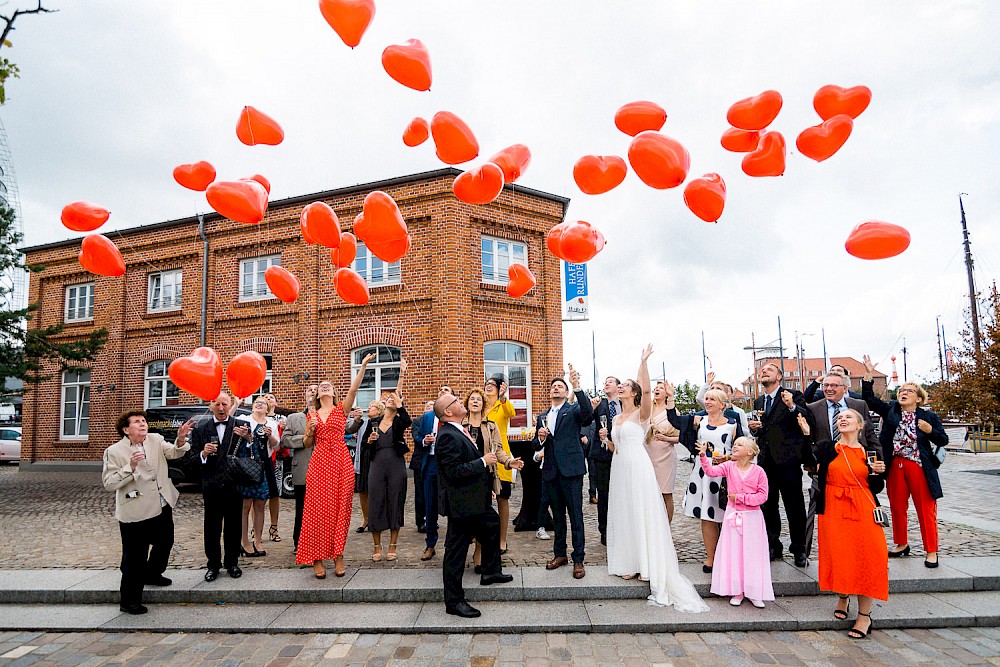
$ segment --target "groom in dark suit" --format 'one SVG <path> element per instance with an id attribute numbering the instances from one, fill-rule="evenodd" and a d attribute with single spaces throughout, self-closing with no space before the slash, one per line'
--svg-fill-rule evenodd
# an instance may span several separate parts
<path id="1" fill-rule="evenodd" d="M 443 569 L 444 594 L 447 613 L 468 618 L 479 617 L 481 612 L 469 605 L 465 599 L 462 580 L 471 539 L 475 537 L 482 549 L 482 566 L 481 585 L 511 582 L 514 576 L 501 572 L 499 545 L 499 517 L 492 504 L 494 467 L 497 463 L 496 455 L 489 451 L 484 455 L 480 455 L 477 445 L 460 425 L 467 412 L 460 399 L 450 394 L 442 394 L 434 404 L 434 413 L 440 423 L 435 442 L 435 451 L 440 489 L 440 512 L 448 518 Z"/>
<path id="2" fill-rule="evenodd" d="M 589 397 L 581 390 L 579 373 L 569 364 L 570 378 L 576 397 L 576 403 L 568 403 L 569 387 L 562 377 L 554 378 L 550 385 L 551 409 L 539 416 L 536 425 L 536 434 L 533 444 L 535 450 L 543 450 L 542 479 L 554 514 L 555 534 L 553 542 L 554 557 L 546 565 L 546 569 L 552 570 L 568 564 L 566 514 L 568 509 L 572 536 L 573 577 L 579 579 L 585 576 L 584 558 L 585 550 L 582 504 L 583 482 L 586 466 L 580 435 L 580 427 L 592 420 L 593 410 Z"/>

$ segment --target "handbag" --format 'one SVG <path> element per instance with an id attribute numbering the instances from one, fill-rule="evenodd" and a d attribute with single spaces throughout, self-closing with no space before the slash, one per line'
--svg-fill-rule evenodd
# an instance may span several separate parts
<path id="1" fill-rule="evenodd" d="M 933 453 L 934 456 L 938 462 L 938 467 L 943 464 L 945 460 L 947 455 L 947 451 L 945 447 L 940 445 L 936 447 Z"/>
<path id="2" fill-rule="evenodd" d="M 223 484 L 231 486 L 258 486 L 264 481 L 264 471 L 262 462 L 257 458 L 255 448 L 251 447 L 250 458 L 240 458 L 235 455 L 236 445 L 236 438 L 234 437 L 229 450 L 223 460 L 222 476 Z"/>
<path id="3" fill-rule="evenodd" d="M 888 515 L 883 508 L 877 505 L 874 501 L 869 489 L 861 484 L 857 478 L 850 464 L 850 460 L 847 458 L 846 451 L 841 450 L 846 460 L 848 469 L 855 481 L 862 490 L 866 490 L 870 493 L 864 495 L 873 506 L 873 519 L 876 524 L 883 527 L 890 527 L 890 520 Z"/>

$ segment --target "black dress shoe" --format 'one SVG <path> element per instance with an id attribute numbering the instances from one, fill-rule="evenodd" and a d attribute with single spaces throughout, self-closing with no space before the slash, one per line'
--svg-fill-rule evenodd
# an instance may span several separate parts
<path id="1" fill-rule="evenodd" d="M 233 565 L 226 568 L 227 572 L 231 578 L 238 578 L 242 576 L 242 571 L 237 565 Z"/>
<path id="2" fill-rule="evenodd" d="M 420 525 L 416 529 L 418 533 L 426 534 L 426 526 L 424 525 Z"/>
<path id="3" fill-rule="evenodd" d="M 148 585 L 161 586 L 169 586 L 172 584 L 172 580 L 166 577 L 161 574 L 154 577 L 148 578 L 145 583 Z"/>
<path id="4" fill-rule="evenodd" d="M 462 601 L 451 606 L 446 605 L 446 613 L 450 615 L 454 615 L 466 618 L 475 618 L 481 616 L 481 612 L 464 601 Z"/>
<path id="5" fill-rule="evenodd" d="M 794 558 L 794 562 L 795 566 L 800 568 L 804 568 L 808 567 L 809 562 L 808 557 L 804 554 L 797 554 Z"/>
<path id="6" fill-rule="evenodd" d="M 897 551 L 891 550 L 888 551 L 888 558 L 897 558 L 909 556 L 911 551 L 910 546 L 906 545 L 903 549 Z"/>
<path id="7" fill-rule="evenodd" d="M 783 559 L 783 555 L 782 551 L 770 550 L 770 561 L 777 561 Z"/>
<path id="8" fill-rule="evenodd" d="M 135 615 L 139 615 L 144 614 L 148 612 L 148 608 L 141 604 L 134 604 L 130 605 L 120 605 L 120 611 L 130 614 Z"/>
<path id="9" fill-rule="evenodd" d="M 210 582 L 216 580 L 219 574 L 219 569 L 215 568 L 209 568 L 204 576 L 204 581 Z"/>
<path id="10" fill-rule="evenodd" d="M 500 583 L 507 583 L 513 581 L 513 575 L 502 573 L 504 572 L 499 572 L 499 573 L 481 576 L 480 583 L 482 586 Z"/>
<path id="11" fill-rule="evenodd" d="M 702 569 L 703 573 L 712 573 L 713 569 L 713 566 L 703 564 Z"/>
<path id="12" fill-rule="evenodd" d="M 477 574 L 482 574 L 482 570 L 481 565 L 476 564 L 475 566 L 474 564 L 474 573 Z"/>

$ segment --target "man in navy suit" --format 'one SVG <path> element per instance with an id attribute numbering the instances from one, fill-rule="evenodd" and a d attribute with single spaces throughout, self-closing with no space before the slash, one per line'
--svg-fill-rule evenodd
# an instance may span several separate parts
<path id="1" fill-rule="evenodd" d="M 435 444 L 440 422 L 434 411 L 423 413 L 419 421 L 420 440 L 415 436 L 414 440 L 423 450 L 423 460 L 421 468 L 422 481 L 424 486 L 425 526 L 426 533 L 425 544 L 425 549 L 420 558 L 423 562 L 435 557 L 438 538 L 439 494 L 439 483 Z M 454 395 L 450 387 L 446 385 L 439 390 L 439 398 L 445 395 Z"/>
<path id="2" fill-rule="evenodd" d="M 598 525 L 601 536 L 601 543 L 606 546 L 606 530 L 612 453 L 600 439 L 595 437 L 590 449 L 591 469 L 595 479 L 591 482 L 596 488 L 596 496 L 592 493 L 592 501 L 596 497 L 598 508 Z M 614 418 L 622 412 L 621 402 L 618 396 L 621 383 L 616 377 L 610 376 L 605 379 L 604 390 L 606 395 L 593 411 L 593 420 L 595 424 L 595 434 L 601 428 L 607 428 L 610 433 Z M 604 416 L 604 424 L 600 421 Z"/>
<path id="3" fill-rule="evenodd" d="M 592 420 L 593 410 L 589 397 L 581 390 L 579 373 L 569 364 L 570 378 L 576 397 L 576 403 L 568 403 L 569 387 L 562 377 L 554 378 L 550 385 L 551 409 L 538 417 L 533 445 L 535 450 L 544 450 L 542 481 L 554 514 L 555 532 L 553 543 L 554 557 L 546 565 L 546 569 L 553 570 L 567 564 L 567 538 L 566 515 L 568 509 L 572 536 L 573 577 L 579 579 L 585 576 L 584 560 L 585 550 L 582 503 L 583 482 L 586 466 L 580 435 L 580 427 Z"/>

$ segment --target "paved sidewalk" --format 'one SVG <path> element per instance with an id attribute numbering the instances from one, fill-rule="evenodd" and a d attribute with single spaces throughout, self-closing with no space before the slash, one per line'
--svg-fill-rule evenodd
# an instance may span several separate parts
<path id="1" fill-rule="evenodd" d="M 120 537 L 113 515 L 113 494 L 103 490 L 97 473 L 20 473 L 16 467 L 0 465 L 0 569 L 83 567 L 114 570 L 120 561 Z M 1000 507 L 1000 475 L 982 473 L 989 470 L 1000 470 L 1000 454 L 950 454 L 940 472 L 946 496 L 939 503 L 941 553 L 943 557 L 1000 555 L 1000 522 L 995 508 Z M 420 561 L 424 536 L 416 532 L 412 524 L 403 528 L 398 546 L 399 559 L 393 564 L 371 562 L 371 536 L 351 533 L 345 554 L 350 567 L 366 568 L 441 568 L 445 524 L 443 519 L 437 558 L 427 562 Z M 176 541 L 171 560 L 171 567 L 203 567 L 204 561 L 202 538 L 202 499 L 200 493 L 184 492 L 174 514 Z M 680 505 L 691 463 L 679 463 L 673 535 L 680 562 L 697 563 L 705 558 L 698 521 L 682 516 Z M 267 558 L 241 560 L 241 568 L 295 568 L 291 540 L 294 505 L 292 500 L 282 500 L 278 526 L 283 542 L 266 542 Z M 509 553 L 504 557 L 505 566 L 541 566 L 551 557 L 551 541 L 538 540 L 532 532 L 510 532 L 508 537 Z M 598 539 L 596 505 L 584 504 L 588 566 L 606 564 L 606 553 Z M 915 555 L 920 555 L 920 538 L 915 513 L 910 509 L 910 539 Z M 352 529 L 361 524 L 360 507 L 355 499 Z M 516 490 L 511 503 L 513 517 L 520 508 L 520 495 Z M 412 522 L 412 496 L 410 492 L 405 516 Z"/>

